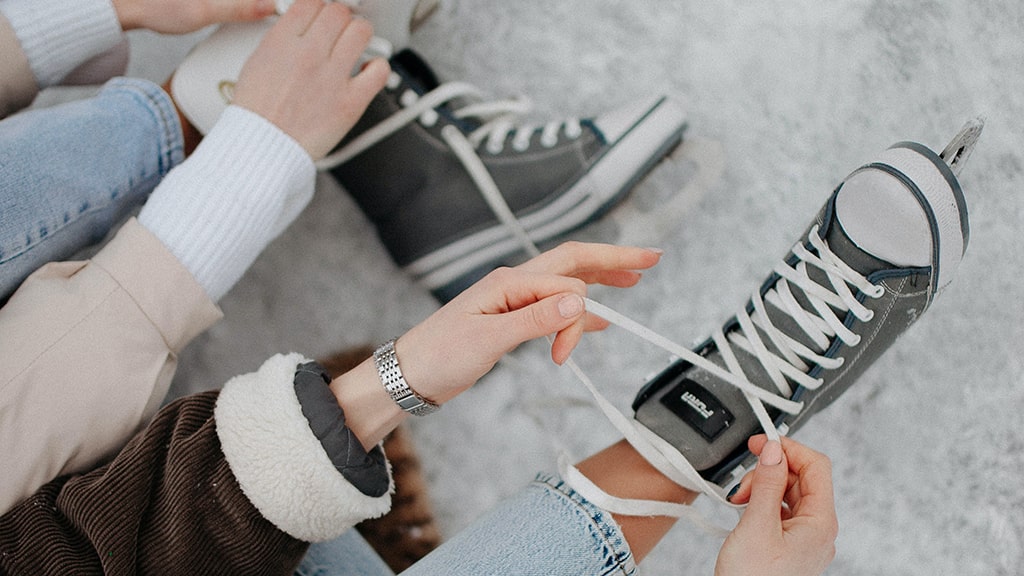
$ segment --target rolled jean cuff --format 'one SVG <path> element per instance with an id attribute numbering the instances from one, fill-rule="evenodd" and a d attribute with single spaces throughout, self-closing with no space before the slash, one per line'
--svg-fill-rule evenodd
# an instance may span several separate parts
<path id="1" fill-rule="evenodd" d="M 608 512 L 596 506 L 577 492 L 557 474 L 539 473 L 529 488 L 544 490 L 554 497 L 559 498 L 579 516 L 579 520 L 587 527 L 594 549 L 595 556 L 603 559 L 603 568 L 602 575 L 616 575 L 629 576 L 637 574 L 637 565 L 631 551 L 619 526 Z"/>
<path id="2" fill-rule="evenodd" d="M 465 529 L 454 535 L 439 547 L 404 572 L 402 576 L 433 576 L 437 574 L 542 574 L 608 576 L 634 576 L 638 570 L 635 559 L 618 525 L 611 515 L 586 500 L 558 476 L 541 473 L 522 490 L 500 502 L 496 507 Z"/>

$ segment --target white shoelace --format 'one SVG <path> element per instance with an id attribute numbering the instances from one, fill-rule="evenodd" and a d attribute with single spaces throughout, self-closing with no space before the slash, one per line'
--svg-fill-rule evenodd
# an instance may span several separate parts
<path id="1" fill-rule="evenodd" d="M 456 119 L 475 119 L 482 124 L 467 135 L 455 128 L 443 130 L 446 143 L 460 142 L 459 150 L 452 149 L 469 171 L 471 164 L 482 164 L 475 150 L 482 146 L 490 154 L 502 153 L 507 139 L 511 134 L 513 150 L 522 152 L 528 149 L 534 133 L 540 129 L 539 144 L 549 149 L 557 144 L 560 132 L 570 139 L 578 138 L 582 133 L 582 126 L 576 117 L 560 122 L 550 122 L 540 126 L 529 124 L 517 124 L 517 119 L 531 111 L 532 105 L 528 99 L 523 97 L 505 100 L 485 101 L 483 92 L 471 84 L 456 81 L 442 84 L 422 96 L 408 89 L 398 97 L 403 109 L 357 137 L 347 145 L 317 162 L 318 169 L 327 170 L 344 163 L 417 119 L 425 126 L 432 126 L 440 119 L 436 107 L 460 98 L 473 101 L 451 112 Z M 400 86 L 401 78 L 396 72 L 389 76 L 387 89 L 394 90 Z M 491 180 L 489 173 L 485 179 Z"/>

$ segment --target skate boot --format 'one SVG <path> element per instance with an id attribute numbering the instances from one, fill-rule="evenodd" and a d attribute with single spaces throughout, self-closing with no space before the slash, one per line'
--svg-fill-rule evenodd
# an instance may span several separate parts
<path id="1" fill-rule="evenodd" d="M 746 447 L 747 438 L 764 430 L 791 433 L 835 400 L 926 311 L 938 293 L 953 280 L 969 240 L 968 212 L 958 176 L 981 131 L 980 120 L 969 123 L 941 154 L 913 142 L 900 142 L 854 172 L 835 189 L 814 221 L 741 310 L 692 353 L 672 364 L 642 387 L 633 404 L 636 420 L 664 450 L 677 450 L 707 480 L 723 487 L 734 485 L 757 462 Z"/>
<path id="2" fill-rule="evenodd" d="M 337 150 L 320 163 L 352 195 L 374 225 L 395 263 L 445 302 L 500 264 L 513 264 L 524 247 L 558 238 L 596 219 L 621 200 L 652 166 L 680 142 L 685 125 L 685 114 L 668 98 L 652 98 L 587 120 L 570 119 L 541 126 L 517 124 L 516 119 L 528 110 L 528 103 L 520 100 L 488 102 L 477 88 L 463 82 L 439 83 L 426 63 L 409 49 L 391 58 L 391 80 Z"/>

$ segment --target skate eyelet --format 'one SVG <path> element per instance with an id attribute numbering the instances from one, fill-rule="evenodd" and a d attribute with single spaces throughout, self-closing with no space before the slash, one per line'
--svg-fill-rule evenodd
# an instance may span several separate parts
<path id="1" fill-rule="evenodd" d="M 433 127 L 437 123 L 439 119 L 439 115 L 436 111 L 432 110 L 428 110 L 421 115 L 419 120 L 422 125 L 426 127 Z"/>
<path id="2" fill-rule="evenodd" d="M 400 102 L 403 107 L 409 107 L 413 105 L 418 101 L 419 97 L 414 91 L 410 90 L 405 90 L 400 97 Z"/>
<path id="3" fill-rule="evenodd" d="M 512 141 L 512 148 L 517 152 L 525 152 L 529 149 L 532 132 L 517 131 Z"/>

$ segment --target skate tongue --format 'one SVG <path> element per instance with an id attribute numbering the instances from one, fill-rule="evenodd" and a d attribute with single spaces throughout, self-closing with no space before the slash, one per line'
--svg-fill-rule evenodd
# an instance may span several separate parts
<path id="1" fill-rule="evenodd" d="M 405 49 L 392 56 L 390 63 L 393 68 L 400 69 L 406 79 L 410 81 L 414 90 L 421 95 L 438 87 L 439 82 L 435 74 L 429 66 L 420 56 L 410 49 Z"/>
<path id="2" fill-rule="evenodd" d="M 825 239 L 831 251 L 848 265 L 862 275 L 867 276 L 880 270 L 889 269 L 896 267 L 891 262 L 878 258 L 862 249 L 854 242 L 846 232 L 838 218 L 834 217 L 832 222 L 825 234 Z"/>
<path id="3" fill-rule="evenodd" d="M 840 249 L 851 243 L 865 254 L 899 267 L 924 267 L 932 264 L 932 235 L 927 217 L 918 201 L 905 185 L 889 174 L 880 170 L 864 170 L 855 173 L 846 180 L 835 199 L 835 229 L 841 229 L 844 237 L 837 239 L 836 246 L 829 242 L 833 250 Z M 868 261 L 863 264 L 863 269 L 855 263 L 861 258 L 856 251 L 836 253 L 862 274 L 873 272 L 879 268 Z"/>

